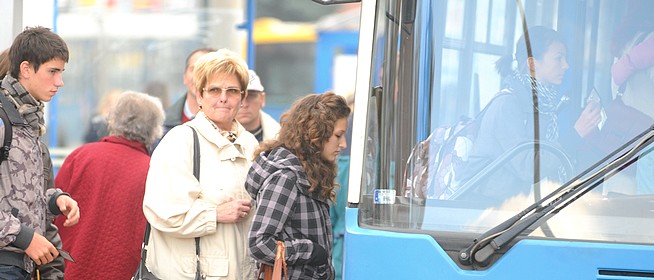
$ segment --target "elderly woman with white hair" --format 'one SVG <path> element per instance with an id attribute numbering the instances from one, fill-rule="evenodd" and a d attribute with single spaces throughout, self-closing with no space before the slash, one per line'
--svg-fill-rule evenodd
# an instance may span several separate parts
<path id="1" fill-rule="evenodd" d="M 254 261 L 247 255 L 247 237 L 252 218 L 252 202 L 244 187 L 245 179 L 253 160 L 253 154 L 258 142 L 235 118 L 247 95 L 246 91 L 249 79 L 248 66 L 239 55 L 231 51 L 223 49 L 202 56 L 195 62 L 193 74 L 200 110 L 194 119 L 171 129 L 162 139 L 153 153 L 147 180 L 143 208 L 144 213 L 152 228 L 148 246 L 146 266 L 156 277 L 168 279 L 193 279 L 198 274 L 207 279 L 255 279 Z M 197 133 L 199 148 L 199 179 L 194 173 L 194 132 Z"/>
<path id="2" fill-rule="evenodd" d="M 62 227 L 65 217 L 56 220 L 64 248 L 70 252 L 78 264 L 66 263 L 65 279 L 88 279 L 91 274 L 106 279 L 129 279 L 136 268 L 140 257 L 140 248 L 145 228 L 145 218 L 141 210 L 150 158 L 148 148 L 162 133 L 164 113 L 160 100 L 147 94 L 128 91 L 120 94 L 108 117 L 108 129 L 110 134 L 99 141 L 86 144 L 76 149 L 66 158 L 55 179 L 55 184 L 75 197 L 84 216 L 76 227 Z"/>

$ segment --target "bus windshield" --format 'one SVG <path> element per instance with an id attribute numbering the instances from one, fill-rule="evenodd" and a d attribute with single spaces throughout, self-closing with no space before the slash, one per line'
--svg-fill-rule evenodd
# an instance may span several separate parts
<path id="1" fill-rule="evenodd" d="M 654 121 L 654 1 L 564 1 L 516 0 L 474 1 L 416 1 L 387 0 L 377 1 L 368 98 L 359 208 L 359 224 L 363 227 L 394 231 L 431 234 L 442 246 L 446 236 L 460 235 L 476 237 L 534 205 L 538 208 L 557 199 L 553 194 L 564 193 L 584 180 L 584 190 L 522 233 L 522 238 L 546 238 L 654 244 L 654 157 L 651 131 Z M 615 161 L 628 154 L 629 160 Z"/>

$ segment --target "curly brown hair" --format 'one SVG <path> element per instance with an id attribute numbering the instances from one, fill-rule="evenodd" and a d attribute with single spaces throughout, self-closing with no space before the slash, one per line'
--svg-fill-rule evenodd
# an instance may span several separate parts
<path id="1" fill-rule="evenodd" d="M 280 118 L 280 130 L 276 140 L 271 140 L 261 143 L 256 152 L 255 156 L 278 147 L 283 147 L 289 150 L 298 157 L 310 183 L 309 191 L 313 193 L 318 192 L 318 194 L 333 201 L 335 197 L 335 181 L 337 170 L 336 163 L 325 159 L 321 155 L 324 145 L 334 133 L 334 128 L 337 121 L 348 117 L 351 111 L 343 97 L 330 92 L 320 94 L 310 94 L 296 101 L 289 110 L 283 113 Z"/>

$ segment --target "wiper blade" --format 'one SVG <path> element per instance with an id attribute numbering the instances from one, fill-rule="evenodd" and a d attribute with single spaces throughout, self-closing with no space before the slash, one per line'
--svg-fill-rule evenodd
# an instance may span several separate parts
<path id="1" fill-rule="evenodd" d="M 611 176 L 618 172 L 620 167 L 633 160 L 638 153 L 654 141 L 654 125 L 653 125 L 599 161 L 595 164 L 543 198 L 523 210 L 514 216 L 482 234 L 469 246 L 460 252 L 459 261 L 466 266 L 475 263 L 484 266 L 489 257 L 535 223 L 547 215 L 552 216 L 602 183 L 606 175 Z M 642 140 L 630 149 L 608 163 L 603 167 L 583 180 L 579 180 L 605 162 L 612 158 L 619 152 L 632 145 L 641 138 Z M 543 205 L 546 201 L 550 202 Z"/>

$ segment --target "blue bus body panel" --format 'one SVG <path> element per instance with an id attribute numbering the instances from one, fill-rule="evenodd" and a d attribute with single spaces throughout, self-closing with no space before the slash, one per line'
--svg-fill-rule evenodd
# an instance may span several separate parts
<path id="1" fill-rule="evenodd" d="M 365 279 L 652 279 L 654 275 L 654 246 L 547 240 L 521 240 L 497 262 L 484 271 L 461 270 L 430 235 L 398 233 L 360 228 L 357 220 L 358 208 L 346 208 L 346 230 L 344 251 L 344 261 L 347 265 L 344 270 L 344 280 Z M 637 276 L 613 275 L 600 275 L 599 270 L 642 273 Z"/>

